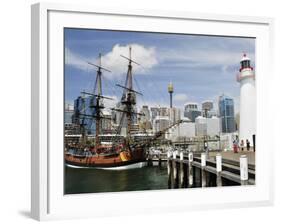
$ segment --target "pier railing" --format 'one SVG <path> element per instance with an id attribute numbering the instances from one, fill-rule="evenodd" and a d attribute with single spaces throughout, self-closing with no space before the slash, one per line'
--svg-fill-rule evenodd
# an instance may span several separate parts
<path id="1" fill-rule="evenodd" d="M 160 166 L 165 162 L 167 166 L 168 178 L 168 184 L 169 188 L 208 187 L 235 185 L 255 185 L 255 165 L 251 164 L 248 164 L 248 159 L 246 155 L 241 155 L 238 161 L 222 158 L 222 156 L 219 152 L 215 157 L 210 157 L 209 159 L 206 153 L 197 154 L 199 153 L 186 153 L 174 151 L 175 152 L 159 153 L 152 153 L 148 154 L 148 165 L 155 165 L 155 163 Z"/>

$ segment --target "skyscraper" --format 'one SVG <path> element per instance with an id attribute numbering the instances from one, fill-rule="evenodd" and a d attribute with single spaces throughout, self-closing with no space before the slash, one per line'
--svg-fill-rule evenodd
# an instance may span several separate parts
<path id="1" fill-rule="evenodd" d="M 236 131 L 235 125 L 234 106 L 234 100 L 231 98 L 224 95 L 223 95 L 219 97 L 219 116 L 220 114 L 222 125 L 221 123 L 222 132 L 225 133 L 231 133 Z"/>
<path id="2" fill-rule="evenodd" d="M 94 127 L 95 121 L 91 116 L 95 115 L 95 110 L 93 106 L 95 103 L 96 98 L 92 96 L 84 97 L 86 96 L 79 96 L 78 98 L 74 100 L 74 109 L 73 122 L 78 125 L 80 125 L 84 127 L 87 133 L 92 134 L 95 130 L 95 125 Z"/>

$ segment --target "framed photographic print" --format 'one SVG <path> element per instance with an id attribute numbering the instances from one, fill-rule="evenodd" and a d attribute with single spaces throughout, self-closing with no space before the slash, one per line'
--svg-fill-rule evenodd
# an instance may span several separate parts
<path id="1" fill-rule="evenodd" d="M 269 118 L 267 108 L 271 83 L 272 39 L 273 19 L 267 18 L 176 12 L 98 9 L 89 7 L 40 3 L 32 6 L 32 197 L 32 217 L 39 220 L 63 218 L 93 217 L 173 211 L 183 211 L 195 209 L 268 205 L 273 202 L 272 175 L 272 147 L 268 130 Z"/>

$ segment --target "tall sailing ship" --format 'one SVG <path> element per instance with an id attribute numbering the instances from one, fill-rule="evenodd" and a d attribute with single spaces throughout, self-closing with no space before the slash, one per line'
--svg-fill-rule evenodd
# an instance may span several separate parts
<path id="1" fill-rule="evenodd" d="M 90 108 L 94 110 L 95 114 L 86 114 L 85 103 L 84 101 L 83 104 L 84 109 L 75 116 L 79 117 L 82 133 L 81 142 L 77 144 L 66 143 L 65 148 L 65 161 L 67 165 L 82 167 L 91 167 L 110 168 L 121 167 L 126 168 L 139 167 L 143 166 L 146 158 L 145 144 L 136 144 L 131 137 L 131 133 L 133 122 L 133 116 L 139 115 L 140 116 L 144 114 L 138 113 L 134 110 L 136 103 L 136 94 L 142 94 L 133 89 L 132 64 L 139 64 L 131 59 L 131 46 L 129 49 L 129 57 L 120 56 L 128 60 L 128 68 L 126 77 L 125 86 L 117 84 L 115 85 L 123 89 L 123 94 L 121 100 L 122 108 L 111 108 L 111 110 L 121 113 L 121 121 L 115 133 L 116 135 L 121 132 L 122 124 L 125 117 L 126 117 L 126 134 L 122 141 L 115 141 L 114 135 L 110 144 L 102 144 L 100 137 L 101 123 L 103 119 L 111 119 L 102 115 L 104 107 L 103 100 L 106 99 L 111 100 L 111 98 L 102 95 L 102 71 L 111 72 L 102 66 L 101 65 L 101 53 L 99 56 L 99 66 L 88 62 L 88 64 L 96 67 L 97 71 L 94 90 L 93 93 L 82 92 L 83 96 L 87 95 L 93 98 Z M 95 136 L 94 145 L 89 143 L 87 140 L 87 136 L 85 119 L 91 119 L 95 120 Z"/>
<path id="2" fill-rule="evenodd" d="M 92 100 L 90 106 L 93 109 L 94 113 L 88 115 L 85 105 L 85 100 L 82 96 L 82 110 L 75 115 L 79 120 L 79 124 L 82 131 L 81 141 L 79 144 L 65 143 L 65 161 L 67 166 L 86 167 L 92 167 L 103 168 L 120 169 L 135 168 L 144 166 L 146 162 L 146 149 L 150 146 L 152 142 L 156 140 L 164 134 L 167 130 L 183 121 L 181 120 L 177 121 L 166 128 L 156 133 L 152 136 L 145 138 L 140 141 L 136 141 L 132 136 L 133 125 L 135 116 L 144 116 L 144 114 L 136 112 L 136 95 L 142 95 L 141 93 L 133 89 L 133 81 L 132 64 L 140 65 L 136 61 L 132 60 L 131 55 L 131 46 L 129 49 L 129 57 L 121 55 L 124 59 L 128 60 L 128 69 L 127 71 L 125 85 L 115 84 L 119 87 L 124 90 L 121 99 L 121 108 L 109 108 L 121 114 L 120 122 L 115 131 L 111 136 L 111 140 L 109 144 L 102 143 L 100 137 L 102 136 L 101 129 L 101 124 L 102 120 L 111 119 L 103 115 L 104 104 L 103 103 L 103 99 L 112 100 L 111 98 L 102 95 L 102 71 L 109 72 L 109 70 L 101 66 L 101 53 L 99 56 L 99 65 L 87 62 L 91 65 L 97 68 L 96 80 L 95 81 L 94 91 L 90 93 L 83 91 L 81 94 L 90 96 Z M 91 119 L 95 121 L 95 137 L 94 144 L 87 140 L 87 135 L 85 119 Z M 125 120 L 126 132 L 120 143 L 121 130 Z"/>

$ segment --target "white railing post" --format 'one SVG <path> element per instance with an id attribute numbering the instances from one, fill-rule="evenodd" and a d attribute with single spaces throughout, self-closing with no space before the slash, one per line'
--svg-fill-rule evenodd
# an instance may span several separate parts
<path id="1" fill-rule="evenodd" d="M 240 158 L 240 175 L 241 185 L 247 185 L 248 183 L 248 159 L 246 155 L 241 155 Z"/>
<path id="2" fill-rule="evenodd" d="M 206 169 L 205 171 L 206 165 L 206 153 L 201 153 L 201 177 L 202 187 L 206 187 L 207 183 L 206 185 Z"/>
<path id="3" fill-rule="evenodd" d="M 222 186 L 221 176 L 222 168 L 222 158 L 221 154 L 217 154 L 216 157 L 216 163 L 217 179 L 217 186 Z"/>
<path id="4" fill-rule="evenodd" d="M 193 185 L 193 168 L 192 164 L 193 160 L 193 153 L 191 152 L 189 152 L 188 157 L 188 187 L 192 187 Z"/>

